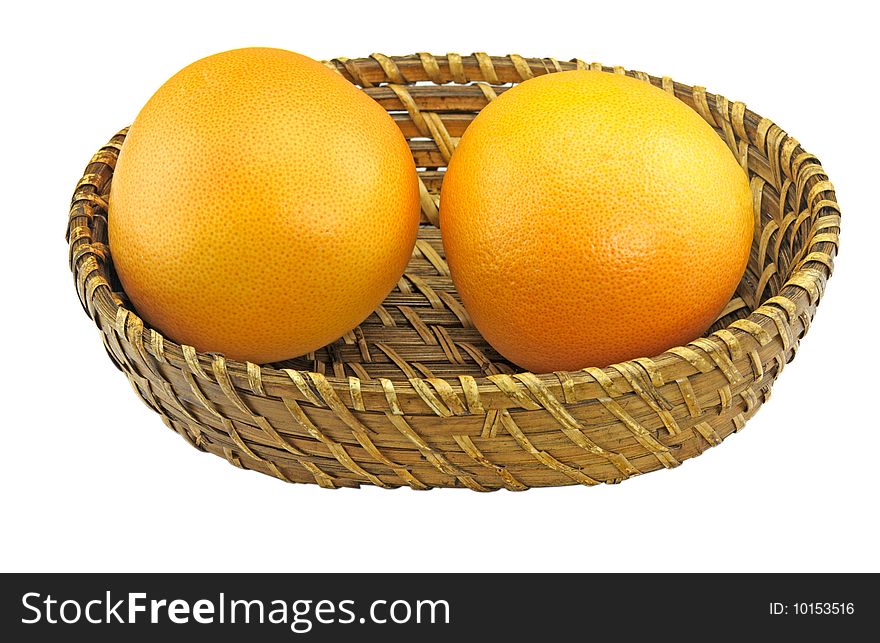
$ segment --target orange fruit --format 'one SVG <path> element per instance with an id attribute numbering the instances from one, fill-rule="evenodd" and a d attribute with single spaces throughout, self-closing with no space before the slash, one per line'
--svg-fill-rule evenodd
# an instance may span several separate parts
<path id="1" fill-rule="evenodd" d="M 732 296 L 747 264 L 753 233 L 753 213 L 748 178 L 720 137 L 697 113 L 663 90 L 623 75 L 581 70 L 543 75 L 514 87 L 486 106 L 465 131 L 446 172 L 441 192 L 440 221 L 444 246 L 453 281 L 476 327 L 500 354 L 522 367 L 539 373 L 604 365 L 642 356 L 654 356 L 673 346 L 691 341 L 705 332 Z"/>
<path id="2" fill-rule="evenodd" d="M 217 54 L 192 63 L 165 83 L 139 113 L 126 138 L 114 173 L 109 208 L 109 239 L 114 263 L 124 288 L 138 313 L 151 325 L 178 342 L 256 362 L 271 362 L 304 354 L 332 341 L 362 322 L 384 298 L 402 274 L 415 244 L 420 209 L 416 170 L 404 136 L 384 109 L 345 79 L 315 60 L 280 49 L 248 48 Z"/>

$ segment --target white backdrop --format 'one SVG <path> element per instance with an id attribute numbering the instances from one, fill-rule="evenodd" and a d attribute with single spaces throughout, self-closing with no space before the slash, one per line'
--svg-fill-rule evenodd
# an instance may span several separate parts
<path id="1" fill-rule="evenodd" d="M 872 69 L 880 58 L 874 26 L 852 3 L 647 3 L 517 2 L 353 3 L 273 3 L 251 0 L 239 3 L 13 3 L 3 11 L 2 177 L 6 180 L 2 336 L 2 517 L 0 570 L 167 571 L 411 571 L 878 570 L 877 455 L 878 342 L 871 321 L 876 318 L 878 236 L 876 90 Z M 188 446 L 141 403 L 107 358 L 96 330 L 79 306 L 69 273 L 63 236 L 70 193 L 92 153 L 135 115 L 154 90 L 181 67 L 209 53 L 250 45 L 277 46 L 320 58 L 447 51 L 573 58 L 617 64 L 709 87 L 774 120 L 820 158 L 835 185 L 843 213 L 841 254 L 813 326 L 773 390 L 773 397 L 740 434 L 675 470 L 658 472 L 615 486 L 539 489 L 519 494 L 374 489 L 327 491 L 314 486 L 290 486 L 259 474 L 244 472 Z"/>

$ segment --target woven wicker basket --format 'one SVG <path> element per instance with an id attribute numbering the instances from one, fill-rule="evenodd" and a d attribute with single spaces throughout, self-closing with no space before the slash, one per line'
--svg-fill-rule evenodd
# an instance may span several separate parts
<path id="1" fill-rule="evenodd" d="M 840 217 L 832 186 L 817 159 L 774 124 L 726 98 L 664 78 L 581 62 L 479 54 L 338 59 L 325 63 L 386 107 L 409 140 L 421 180 L 422 228 L 406 275 L 374 314 L 340 340 L 306 356 L 271 365 L 235 362 L 174 343 L 143 323 L 130 306 L 114 273 L 107 238 L 106 206 L 114 167 L 126 131 L 120 132 L 92 158 L 73 196 L 68 227 L 70 263 L 80 301 L 100 330 L 109 355 L 148 406 L 194 447 L 226 458 L 232 464 L 292 482 L 316 483 L 324 487 L 465 487 L 479 491 L 561 485 L 611 483 L 657 469 L 674 467 L 740 430 L 770 394 L 772 383 L 793 357 L 819 303 L 836 255 Z M 538 375 L 520 371 L 500 357 L 474 329 L 451 283 L 438 230 L 438 196 L 445 166 L 462 132 L 482 107 L 512 85 L 537 75 L 576 68 L 592 68 L 632 76 L 671 92 L 699 113 L 727 143 L 750 177 L 756 215 L 756 232 L 747 271 L 733 299 L 707 336 L 664 353 L 606 367 Z"/>

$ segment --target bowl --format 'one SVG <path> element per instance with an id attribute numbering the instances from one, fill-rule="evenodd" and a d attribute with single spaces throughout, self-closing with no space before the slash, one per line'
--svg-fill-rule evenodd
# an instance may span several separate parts
<path id="1" fill-rule="evenodd" d="M 615 483 L 651 471 L 675 467 L 738 432 L 770 396 L 771 387 L 796 352 L 821 299 L 837 252 L 840 215 L 834 190 L 818 160 L 775 124 L 725 97 L 663 77 L 580 61 L 477 54 L 419 55 L 337 59 L 324 63 L 382 104 L 405 134 L 419 171 L 422 215 L 418 241 L 405 275 L 371 317 L 337 341 L 307 355 L 270 365 L 240 362 L 175 343 L 144 323 L 130 304 L 114 272 L 107 232 L 107 207 L 114 167 L 127 130 L 118 133 L 92 157 L 73 195 L 67 231 L 70 263 L 79 300 L 96 324 L 110 358 L 127 377 L 136 393 L 168 426 L 196 448 L 223 457 L 232 464 L 290 482 L 315 483 L 325 487 L 455 487 L 483 491 L 578 484 Z M 704 337 L 662 353 L 600 368 L 538 374 L 523 371 L 502 358 L 477 332 L 458 298 L 445 261 L 438 225 L 439 193 L 446 165 L 462 132 L 485 105 L 512 86 L 535 76 L 573 69 L 594 69 L 631 76 L 675 95 L 708 122 L 724 140 L 750 177 L 756 227 L 748 266 L 736 293 Z"/>

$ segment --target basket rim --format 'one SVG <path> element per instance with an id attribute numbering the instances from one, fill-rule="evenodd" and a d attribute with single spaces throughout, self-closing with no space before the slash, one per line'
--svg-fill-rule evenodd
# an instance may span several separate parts
<path id="1" fill-rule="evenodd" d="M 337 391 L 349 391 L 354 378 L 360 390 L 388 398 L 385 378 L 365 380 L 352 376 L 342 378 L 312 371 L 290 369 L 224 358 L 221 353 L 196 351 L 193 347 L 176 343 L 148 325 L 115 295 L 108 281 L 106 263 L 109 249 L 92 238 L 92 216 L 107 216 L 106 190 L 112 176 L 101 177 L 87 171 L 91 165 L 119 152 L 126 126 L 95 154 L 72 195 L 66 238 L 69 244 L 69 262 L 83 307 L 100 328 L 103 320 L 110 320 L 139 353 L 190 371 L 196 376 L 211 380 L 207 374 L 220 368 L 244 387 L 260 391 L 296 385 L 304 395 L 314 394 L 314 382 L 323 381 Z M 741 139 L 765 146 L 772 139 L 785 162 L 775 170 L 824 215 L 840 215 L 833 188 L 818 159 L 774 123 L 748 109 L 743 102 L 732 102 L 699 86 L 691 86 L 641 72 L 574 59 L 563 63 L 551 58 L 496 57 L 480 53 L 457 57 L 464 74 L 471 68 L 484 73 L 489 65 L 512 65 L 523 80 L 538 74 L 573 69 L 598 69 L 612 73 L 622 73 L 676 93 L 693 94 L 705 107 L 704 117 L 714 118 L 709 111 L 710 104 L 740 117 L 742 131 L 735 132 Z M 507 390 L 497 397 L 497 409 L 512 405 L 509 396 L 529 395 L 533 384 L 570 395 L 565 387 L 593 387 L 599 396 L 599 387 L 634 388 L 633 375 L 649 387 L 707 370 L 696 359 L 688 359 L 693 342 L 656 355 L 636 358 L 602 368 L 590 367 L 578 370 L 537 373 L 521 370 L 512 375 L 457 376 L 408 378 L 404 376 L 387 380 L 398 395 L 406 391 L 428 401 L 421 386 L 442 379 L 455 393 L 468 395 L 462 378 L 471 378 L 479 395 L 495 399 L 502 377 Z M 741 344 L 745 351 L 766 345 L 778 335 L 788 342 L 792 323 L 822 297 L 839 241 L 810 232 L 805 242 L 805 253 L 773 297 L 760 290 L 761 298 L 749 315 L 703 337 L 700 347 Z M 360 87 L 376 87 L 376 77 L 384 78 L 379 84 L 414 84 L 405 77 L 408 64 L 424 64 L 426 54 L 393 57 L 375 54 L 368 58 L 337 58 L 324 63 Z M 721 358 L 711 349 L 709 367 L 725 369 Z M 470 78 L 469 82 L 486 82 L 486 78 Z M 85 216 L 89 223 L 83 226 L 79 220 Z M 804 177 L 796 185 L 793 177 Z"/>

